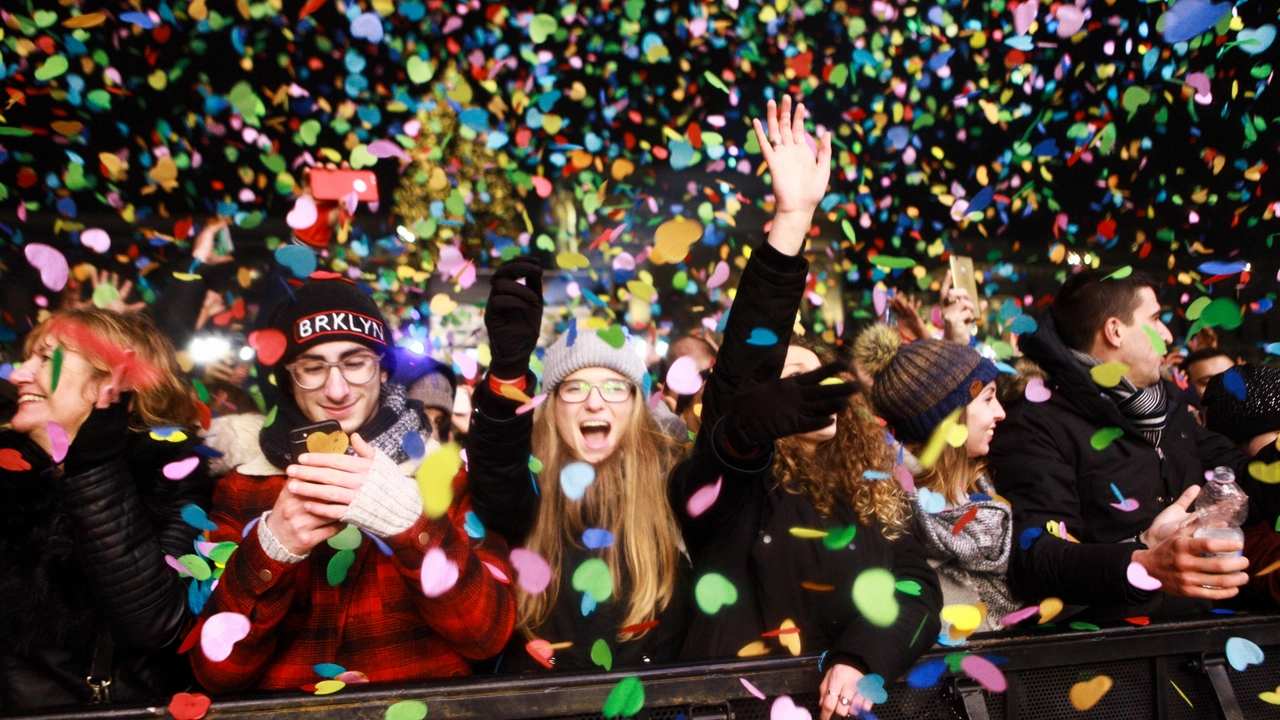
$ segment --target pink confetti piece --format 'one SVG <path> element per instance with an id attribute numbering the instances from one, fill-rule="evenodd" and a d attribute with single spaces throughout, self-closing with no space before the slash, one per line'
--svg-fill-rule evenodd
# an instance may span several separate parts
<path id="1" fill-rule="evenodd" d="M 1131 562 L 1128 567 L 1126 572 L 1126 576 L 1130 584 L 1140 589 L 1148 591 L 1154 591 L 1160 589 L 1162 585 L 1161 581 L 1150 576 L 1146 568 L 1138 562 Z"/>
<path id="2" fill-rule="evenodd" d="M 183 576 L 190 576 L 190 575 L 186 568 L 174 557 L 170 555 L 165 555 L 165 563 L 178 572 Z"/>
<path id="3" fill-rule="evenodd" d="M 668 387 L 680 395 L 694 395 L 703 387 L 703 379 L 699 373 L 696 360 L 691 356 L 684 356 L 675 360 L 670 367 L 666 376 L 666 382 Z"/>
<path id="4" fill-rule="evenodd" d="M 456 585 L 459 575 L 458 565 L 450 559 L 442 549 L 437 547 L 429 549 L 425 554 L 420 574 L 422 589 L 427 597 L 435 598 L 447 592 Z"/>
<path id="5" fill-rule="evenodd" d="M 490 563 L 482 561 L 482 563 L 493 576 L 500 582 L 504 584 L 510 584 L 510 578 L 502 569 Z"/>
<path id="6" fill-rule="evenodd" d="M 693 493 L 687 502 L 686 508 L 690 517 L 698 517 L 713 505 L 718 498 L 722 486 L 723 478 L 719 478 L 715 483 L 704 486 Z"/>
<path id="7" fill-rule="evenodd" d="M 1036 403 L 1040 403 L 1048 401 L 1052 396 L 1052 392 L 1045 386 L 1042 378 L 1032 378 L 1027 384 L 1025 391 L 1025 396 L 1028 401 Z"/>
<path id="8" fill-rule="evenodd" d="M 532 397 L 528 403 L 522 404 L 516 408 L 515 413 L 518 414 L 523 414 L 531 411 L 545 402 L 547 396 L 545 392 Z"/>
<path id="9" fill-rule="evenodd" d="M 50 290 L 54 292 L 60 292 L 66 284 L 69 276 L 69 267 L 66 259 L 61 252 L 51 246 L 40 243 L 28 243 L 24 249 L 24 254 L 30 264 L 39 271 L 42 283 Z"/>
<path id="10" fill-rule="evenodd" d="M 163 474 L 167 479 L 175 481 L 183 479 L 190 475 L 199 466 L 200 458 L 197 456 L 192 456 L 184 459 L 166 464 L 162 469 Z"/>
<path id="11" fill-rule="evenodd" d="M 312 227 L 318 220 L 318 210 L 314 199 L 307 195 L 302 195 L 297 199 L 293 208 L 286 216 L 287 225 L 296 230 L 302 230 Z"/>
<path id="12" fill-rule="evenodd" d="M 65 458 L 68 451 L 70 442 L 66 430 L 58 423 L 51 421 L 46 423 L 46 431 L 51 444 L 50 453 L 52 458 L 55 463 L 61 463 Z"/>
<path id="13" fill-rule="evenodd" d="M 766 700 L 766 695 L 753 684 L 744 678 L 739 678 L 741 683 L 746 689 L 749 692 L 760 700 Z"/>
<path id="14" fill-rule="evenodd" d="M 247 637 L 251 628 L 251 624 L 248 618 L 242 614 L 231 612 L 222 612 L 209 617 L 205 622 L 201 631 L 201 648 L 206 657 L 212 662 L 222 662 L 228 658 L 237 642 Z"/>
<path id="15" fill-rule="evenodd" d="M 1003 616 L 999 622 L 1006 627 L 1015 625 L 1037 614 L 1040 609 L 1038 605 L 1026 607 Z"/>
<path id="16" fill-rule="evenodd" d="M 517 584 L 529 594 L 538 594 L 543 592 L 550 583 L 552 576 L 551 566 L 537 553 L 521 548 L 517 548 L 510 551 L 510 561 L 517 574 Z"/>
<path id="17" fill-rule="evenodd" d="M 997 666 L 985 658 L 975 655 L 969 655 L 961 660 L 961 666 L 965 673 L 990 692 L 1003 693 L 1007 688 L 1007 680 Z"/>

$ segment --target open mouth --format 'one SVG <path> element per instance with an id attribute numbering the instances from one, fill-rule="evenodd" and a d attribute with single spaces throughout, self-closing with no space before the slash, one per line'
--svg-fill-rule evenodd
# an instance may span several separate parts
<path id="1" fill-rule="evenodd" d="M 596 420 L 589 420 L 581 423 L 579 427 L 585 446 L 589 449 L 595 451 L 603 450 L 607 448 L 612 425 L 606 421 Z"/>
<path id="2" fill-rule="evenodd" d="M 18 399 L 18 404 L 21 404 L 37 402 L 43 402 L 46 398 L 43 396 L 29 393 L 20 395 Z"/>

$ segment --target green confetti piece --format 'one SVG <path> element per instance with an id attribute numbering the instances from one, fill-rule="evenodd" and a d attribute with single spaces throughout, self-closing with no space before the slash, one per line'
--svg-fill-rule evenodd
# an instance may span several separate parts
<path id="1" fill-rule="evenodd" d="M 237 543 L 227 541 L 220 543 L 208 552 L 208 557 L 212 562 L 225 564 L 238 547 Z"/>
<path id="2" fill-rule="evenodd" d="M 206 386 L 199 380 L 193 380 L 192 383 L 197 393 L 197 397 L 201 402 L 208 403 L 210 399 L 210 396 Z"/>
<path id="3" fill-rule="evenodd" d="M 336 553 L 328 563 L 326 573 L 329 586 L 336 586 L 342 583 L 346 578 L 349 570 L 355 559 L 355 552 L 352 550 L 344 549 Z"/>
<path id="4" fill-rule="evenodd" d="M 704 72 L 704 77 L 710 85 L 718 89 L 727 94 L 729 94 L 730 90 L 719 77 L 709 70 Z"/>
<path id="5" fill-rule="evenodd" d="M 860 613 L 871 623 L 880 627 L 890 627 L 897 619 L 899 612 L 899 605 L 894 595 L 895 579 L 888 570 L 881 568 L 870 568 L 861 572 L 853 584 L 852 594 L 854 603 Z"/>
<path id="6" fill-rule="evenodd" d="M 823 540 L 824 546 L 829 549 L 834 550 L 841 550 L 847 548 L 853 541 L 856 535 L 857 528 L 856 525 L 851 525 L 846 528 L 839 528 L 831 530 Z"/>
<path id="7" fill-rule="evenodd" d="M 878 254 L 869 260 L 871 263 L 880 267 L 890 269 L 908 269 L 914 267 L 918 264 L 914 259 L 909 258 Z"/>
<path id="8" fill-rule="evenodd" d="M 112 285 L 108 284 L 101 284 L 94 288 L 92 295 L 92 301 L 95 306 L 99 308 L 106 308 L 120 299 L 120 294 L 118 289 Z"/>
<path id="9" fill-rule="evenodd" d="M 55 348 L 51 358 L 51 370 L 52 374 L 51 385 L 51 393 L 55 393 L 58 387 L 64 359 L 64 355 L 62 347 L 60 345 Z"/>
<path id="10" fill-rule="evenodd" d="M 591 595 L 598 603 L 606 601 L 612 596 L 613 587 L 611 574 L 607 563 L 599 558 L 590 558 L 582 563 L 575 571 L 572 577 L 572 587 L 579 592 L 585 592 Z"/>
<path id="11" fill-rule="evenodd" d="M 1199 320 L 1208 327 L 1218 327 L 1228 330 L 1235 330 L 1242 324 L 1243 320 L 1240 305 L 1231 297 L 1220 297 L 1210 302 L 1204 309 Z"/>
<path id="12" fill-rule="evenodd" d="M 1111 445 L 1113 441 L 1123 436 L 1124 432 L 1122 429 L 1114 427 L 1104 427 L 1097 431 L 1091 436 L 1090 443 L 1093 448 L 1098 451 L 1104 450 Z"/>
<path id="13" fill-rule="evenodd" d="M 908 581 L 898 581 L 895 585 L 896 590 L 905 594 L 917 597 L 921 596 L 921 588 L 920 584 L 914 581 L 906 580 Z"/>
<path id="14" fill-rule="evenodd" d="M 700 577 L 695 587 L 695 598 L 700 609 L 707 614 L 716 614 L 723 606 L 735 604 L 738 598 L 738 591 L 731 581 L 717 573 L 709 573 Z"/>
<path id="15" fill-rule="evenodd" d="M 1069 623 L 1069 627 L 1072 629 L 1082 631 L 1096 631 L 1101 630 L 1099 626 L 1087 622 L 1079 621 Z"/>
<path id="16" fill-rule="evenodd" d="M 327 544 L 331 547 L 338 550 L 348 550 L 353 551 L 361 546 L 363 538 L 359 529 L 353 525 L 347 525 L 344 529 L 332 537 L 328 539 Z"/>
<path id="17" fill-rule="evenodd" d="M 211 569 L 206 561 L 197 555 L 193 554 L 187 554 L 178 558 L 178 562 L 186 568 L 188 573 L 195 579 L 199 581 L 208 580 L 212 575 Z"/>
<path id="18" fill-rule="evenodd" d="M 0 125 L 0 136 L 27 137 L 33 135 L 33 131 L 29 129 Z"/>
<path id="19" fill-rule="evenodd" d="M 597 639 L 593 644 L 590 655 L 592 662 L 610 672 L 613 660 L 611 650 L 607 642 L 603 639 Z"/>
<path id="20" fill-rule="evenodd" d="M 1105 280 L 1120 280 L 1125 279 L 1131 276 L 1133 272 L 1132 266 L 1124 266 L 1103 278 Z"/>
<path id="21" fill-rule="evenodd" d="M 428 715 L 428 709 L 426 703 L 419 701 L 401 701 L 388 706 L 385 716 L 385 720 L 422 720 Z"/>
<path id="22" fill-rule="evenodd" d="M 603 707 L 603 715 L 608 718 L 617 717 L 631 717 L 635 715 L 643 708 L 645 697 L 643 686 L 639 678 L 632 676 L 623 679 L 612 689 Z"/>
<path id="23" fill-rule="evenodd" d="M 530 456 L 528 463 L 529 468 L 532 473 L 537 474 L 541 473 L 544 468 L 543 464 L 537 457 Z"/>
<path id="24" fill-rule="evenodd" d="M 41 81 L 45 81 L 53 79 L 65 74 L 69 67 L 69 61 L 65 56 L 60 54 L 48 57 L 45 61 L 43 65 L 35 70 L 34 75 L 35 79 Z"/>
<path id="25" fill-rule="evenodd" d="M 277 416 L 278 406 L 273 406 L 267 413 L 264 419 L 263 428 L 270 427 L 275 421 Z"/>
<path id="26" fill-rule="evenodd" d="M 1204 311 L 1213 300 L 1206 296 L 1202 296 L 1191 303 L 1186 310 L 1186 318 L 1193 321 L 1200 319 Z"/>
<path id="27" fill-rule="evenodd" d="M 1167 345 L 1159 333 L 1148 325 L 1143 324 L 1143 329 L 1151 343 L 1152 347 L 1157 354 L 1163 356 L 1167 353 Z"/>

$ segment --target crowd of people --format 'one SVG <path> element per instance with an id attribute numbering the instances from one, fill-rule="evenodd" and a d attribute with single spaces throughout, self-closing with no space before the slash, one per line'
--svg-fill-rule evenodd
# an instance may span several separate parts
<path id="1" fill-rule="evenodd" d="M 867 327 L 846 359 L 797 331 L 795 319 L 811 273 L 804 253 L 812 218 L 829 185 L 831 137 L 808 138 L 803 107 L 783 97 L 754 128 L 772 177 L 775 211 L 766 242 L 751 252 L 717 341 L 700 334 L 672 343 L 665 367 L 687 358 L 679 383 L 648 369 L 619 326 L 578 318 L 557 338 L 545 339 L 542 268 L 526 255 L 509 260 L 494 274 L 484 317 L 490 351 L 488 370 L 467 392 L 450 366 L 400 349 L 378 304 L 354 282 L 325 272 L 301 282 L 282 281 L 260 327 L 278 343 L 259 343 L 260 381 L 277 392 L 265 415 L 230 373 L 200 395 L 177 365 L 169 324 L 188 327 L 217 312 L 194 286 L 144 312 L 128 307 L 59 309 L 28 332 L 21 364 L 7 377 L 17 404 L 0 437 L 0 479 L 10 503 L 0 522 L 0 712 L 91 702 L 142 702 L 197 687 L 211 693 L 297 689 L 322 680 L 322 666 L 349 682 L 400 682 L 492 672 L 615 670 L 777 653 L 820 653 L 822 720 L 871 710 L 861 679 L 897 680 L 933 643 L 960 644 L 973 632 L 1004 631 L 1047 597 L 1062 600 L 1061 616 L 1097 622 L 1190 615 L 1221 606 L 1275 608 L 1280 580 L 1251 573 L 1280 558 L 1274 463 L 1280 459 L 1280 371 L 1202 348 L 1170 367 L 1158 285 L 1137 271 L 1121 278 L 1090 269 L 1069 276 L 1035 330 L 1020 337 L 1016 375 L 973 348 L 978 299 L 955 287 L 942 289 L 943 332 L 933 338 L 910 300 L 895 300 L 903 323 Z M 1194 505 L 1209 472 L 1228 468 L 1249 499 L 1243 540 L 1202 536 Z"/>

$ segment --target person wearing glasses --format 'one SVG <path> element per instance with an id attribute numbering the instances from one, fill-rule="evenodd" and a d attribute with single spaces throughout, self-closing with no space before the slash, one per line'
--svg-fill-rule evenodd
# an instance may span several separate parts
<path id="1" fill-rule="evenodd" d="M 616 327 L 604 337 L 578 320 L 546 351 L 541 379 L 546 401 L 532 413 L 521 409 L 523 398 L 537 393 L 529 364 L 540 334 L 543 307 L 541 269 L 530 257 L 511 259 L 495 272 L 485 316 L 492 356 L 488 377 L 477 385 L 467 449 L 473 505 L 488 534 L 498 534 L 525 554 L 519 568 L 517 633 L 496 666 L 498 671 L 519 672 L 545 668 L 572 671 L 643 666 L 675 659 L 683 641 L 687 617 L 690 568 L 680 549 L 680 530 L 668 500 L 667 475 L 681 448 L 655 424 L 643 392 L 646 371 L 642 360 Z M 549 584 L 531 582 L 529 568 L 545 564 L 550 570 Z"/>
<path id="2" fill-rule="evenodd" d="M 319 663 L 336 664 L 373 682 L 406 681 L 470 674 L 471 662 L 493 656 L 505 645 L 514 625 L 515 601 L 508 579 L 512 574 L 501 538 L 472 539 L 464 528 L 470 507 L 461 475 L 452 479 L 453 502 L 443 515 L 427 516 L 415 476 L 430 434 L 402 386 L 385 382 L 395 368 L 388 327 L 373 299 L 351 282 L 336 279 L 308 281 L 274 310 L 266 334 L 283 334 L 284 350 L 272 368 L 282 399 L 267 417 L 238 415 L 215 420 L 206 441 L 232 470 L 219 482 L 214 495 L 209 541 L 239 543 L 201 613 L 204 622 L 228 612 L 249 619 L 248 635 L 233 645 L 227 657 L 192 649 L 190 658 L 198 680 L 211 692 L 294 689 L 326 679 L 313 669 Z M 322 433 L 326 449 L 309 441 L 305 452 L 290 445 L 290 431 L 325 421 L 336 421 L 341 430 Z"/>

